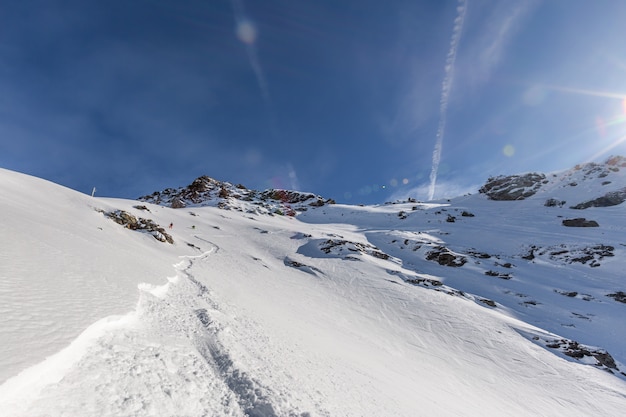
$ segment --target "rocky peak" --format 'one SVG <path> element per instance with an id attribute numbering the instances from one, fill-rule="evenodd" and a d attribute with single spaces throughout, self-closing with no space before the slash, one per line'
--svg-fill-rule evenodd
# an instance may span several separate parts
<path id="1" fill-rule="evenodd" d="M 234 210 L 260 214 L 277 214 L 294 215 L 298 212 L 305 211 L 310 207 L 315 207 L 336 203 L 331 199 L 325 199 L 314 194 L 288 190 L 270 189 L 263 191 L 251 190 L 240 184 L 234 185 L 228 182 L 219 181 L 207 176 L 200 176 L 189 185 L 185 187 L 173 188 L 168 188 L 162 191 L 158 191 L 146 196 L 139 197 L 137 200 L 174 208 L 213 206 L 228 210 Z"/>
<path id="2" fill-rule="evenodd" d="M 600 207 L 619 204 L 626 200 L 626 157 L 620 156 L 612 156 L 602 163 L 592 162 L 579 164 L 568 170 L 549 174 L 537 173 L 491 177 L 487 181 L 478 191 L 492 200 L 524 200 L 540 192 L 546 206 L 555 206 L 562 207 L 566 204 L 573 208 L 582 209 L 590 207 Z M 587 201 L 580 202 L 580 199 L 594 196 Z"/>

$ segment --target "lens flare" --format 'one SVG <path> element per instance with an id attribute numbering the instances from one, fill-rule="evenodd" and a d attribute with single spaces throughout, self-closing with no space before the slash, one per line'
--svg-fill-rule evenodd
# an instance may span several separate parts
<path id="1" fill-rule="evenodd" d="M 256 40 L 257 36 L 257 31 L 255 25 L 251 21 L 247 20 L 242 20 L 237 23 L 235 30 L 238 39 L 245 44 L 250 45 L 254 44 Z"/>
<path id="2" fill-rule="evenodd" d="M 504 155 L 508 157 L 512 157 L 515 153 L 515 149 L 513 145 L 508 144 L 506 145 L 505 145 L 502 151 Z"/>

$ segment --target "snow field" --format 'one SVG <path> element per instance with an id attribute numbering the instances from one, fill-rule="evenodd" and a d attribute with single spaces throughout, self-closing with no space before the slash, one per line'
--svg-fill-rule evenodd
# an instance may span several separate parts
<path id="1" fill-rule="evenodd" d="M 593 304 L 556 294 L 547 302 L 525 316 L 512 304 L 491 309 L 465 298 L 411 285 L 401 277 L 428 275 L 475 295 L 487 291 L 505 301 L 504 285 L 485 286 L 474 276 L 488 266 L 472 263 L 471 268 L 447 269 L 411 257 L 396 243 L 421 231 L 426 241 L 467 249 L 470 241 L 480 247 L 497 235 L 476 234 L 474 240 L 454 228 L 465 223 L 428 222 L 422 217 L 397 218 L 397 207 L 368 208 L 328 207 L 310 211 L 298 218 L 258 216 L 210 207 L 173 210 L 147 204 L 148 212 L 132 209 L 136 202 L 116 199 L 93 199 L 42 181 L 3 171 L 9 182 L 2 182 L 2 196 L 15 195 L 2 201 L 3 227 L 12 234 L 2 242 L 0 306 L 49 285 L 24 305 L 17 302 L 5 309 L 0 326 L 5 381 L 0 386 L 0 409 L 6 416 L 360 416 L 473 415 L 620 416 L 626 404 L 626 383 L 613 375 L 549 351 L 532 341 L 533 335 L 546 335 L 556 325 L 544 312 L 554 311 L 559 321 L 571 305 L 594 305 L 598 316 L 612 312 L 613 305 L 604 301 Z M 93 209 L 122 209 L 165 225 L 173 222 L 174 245 L 160 243 L 149 235 L 124 229 Z M 390 260 L 355 252 L 348 261 L 317 249 L 317 243 L 330 239 L 375 245 L 391 255 Z M 37 242 L 59 249 L 35 264 L 22 261 Z M 523 290 L 524 276 L 530 269 L 518 265 L 515 278 Z M 32 204 L 25 188 L 39 189 L 39 206 Z M 5 219 L 34 218 L 34 226 Z M 623 348 L 615 333 L 604 340 Z M 349 209 L 362 213 L 344 224 Z M 578 322 L 571 332 L 589 333 Z M 501 244 L 503 254 L 518 242 Z M 48 221 L 50 212 L 64 221 Z M 531 290 L 536 299 L 544 292 Z M 541 318 L 546 326 L 534 327 Z"/>

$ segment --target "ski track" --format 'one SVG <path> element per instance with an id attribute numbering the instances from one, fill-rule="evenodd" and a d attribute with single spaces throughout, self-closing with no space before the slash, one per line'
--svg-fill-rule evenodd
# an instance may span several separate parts
<path id="1" fill-rule="evenodd" d="M 218 251 L 219 247 L 206 239 L 195 236 L 213 247 L 200 255 L 180 257 L 184 259 L 174 266 L 178 274 L 162 286 L 140 284 L 141 294 L 136 311 L 114 321 L 114 325 L 102 326 L 97 323 L 93 327 L 105 327 L 95 331 L 100 334 L 95 338 L 87 336 L 89 329 L 78 337 L 77 343 L 87 345 L 83 353 L 72 345 L 0 387 L 0 409 L 4 417 L 25 417 L 73 415 L 94 416 L 152 416 L 157 415 L 180 416 L 238 416 L 261 417 L 292 416 L 307 417 L 309 413 L 300 411 L 282 399 L 276 399 L 273 390 L 259 382 L 247 371 L 238 367 L 236 361 L 220 341 L 220 334 L 229 327 L 225 323 L 232 320 L 211 297 L 211 291 L 191 274 L 192 267 Z M 21 391 L 20 376 L 27 380 L 34 374 L 46 374 L 52 369 L 64 367 L 57 362 L 64 361 L 68 354 L 79 356 L 60 379 L 43 381 L 27 392 Z M 159 340 L 169 340 L 167 345 Z"/>

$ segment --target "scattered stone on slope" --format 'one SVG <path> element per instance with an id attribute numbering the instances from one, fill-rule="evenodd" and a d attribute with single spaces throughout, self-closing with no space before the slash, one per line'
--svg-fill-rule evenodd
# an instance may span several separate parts
<path id="1" fill-rule="evenodd" d="M 626 188 L 616 191 L 606 193 L 605 195 L 576 205 L 569 208 L 576 209 L 584 209 L 592 207 L 606 207 L 618 205 L 626 201 Z"/>
<path id="2" fill-rule="evenodd" d="M 562 222 L 563 226 L 572 227 L 599 227 L 599 224 L 594 220 L 588 220 L 585 218 L 576 218 L 572 219 L 564 219 Z"/>
<path id="3" fill-rule="evenodd" d="M 598 267 L 602 264 L 599 262 L 608 257 L 614 257 L 614 246 L 601 244 L 588 246 L 562 244 L 552 246 L 544 247 L 531 246 L 528 254 L 532 254 L 532 259 L 527 255 L 521 258 L 532 260 L 536 257 L 547 257 L 548 259 L 566 264 L 580 263 L 592 267 Z"/>
<path id="4" fill-rule="evenodd" d="M 307 265 L 297 261 L 293 260 L 288 257 L 287 256 L 284 260 L 285 265 L 290 267 L 295 268 L 309 274 L 316 276 L 318 276 L 318 273 L 323 274 L 323 272 L 319 269 L 315 267 Z"/>
<path id="5" fill-rule="evenodd" d="M 607 297 L 611 297 L 612 298 L 616 301 L 623 303 L 626 303 L 626 293 L 622 291 L 617 291 L 616 293 L 608 294 L 607 293 Z"/>
<path id="6" fill-rule="evenodd" d="M 545 175 L 540 173 L 528 173 L 521 175 L 517 175 L 490 177 L 485 185 L 480 188 L 479 192 L 485 194 L 492 200 L 503 201 L 518 200 L 522 200 L 535 194 L 547 181 Z"/>
<path id="7" fill-rule="evenodd" d="M 488 259 L 492 257 L 490 254 L 484 252 L 480 252 L 473 249 L 471 249 L 467 251 L 467 254 L 475 258 L 482 259 Z"/>
<path id="8" fill-rule="evenodd" d="M 563 291 L 555 289 L 555 292 L 568 297 L 573 298 L 577 297 L 579 293 L 576 291 Z"/>
<path id="9" fill-rule="evenodd" d="M 499 272 L 497 271 L 489 270 L 483 273 L 486 274 L 484 275 L 495 277 L 506 280 L 510 280 L 512 278 L 512 274 L 510 273 Z"/>
<path id="10" fill-rule="evenodd" d="M 116 210 L 112 212 L 103 212 L 104 215 L 119 224 L 131 230 L 140 231 L 150 234 L 156 239 L 162 242 L 166 242 L 172 244 L 174 243 L 172 236 L 167 233 L 164 228 L 160 226 L 151 219 L 139 218 L 123 210 Z"/>

